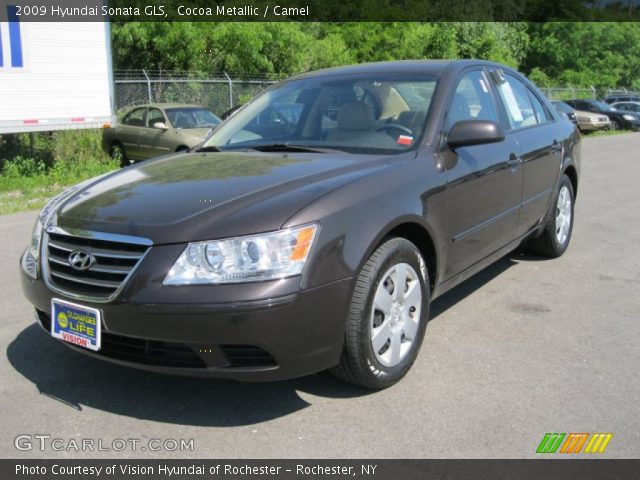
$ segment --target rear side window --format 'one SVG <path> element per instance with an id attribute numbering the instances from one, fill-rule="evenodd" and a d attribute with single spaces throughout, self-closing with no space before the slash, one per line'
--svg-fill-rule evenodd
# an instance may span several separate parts
<path id="1" fill-rule="evenodd" d="M 447 117 L 447 128 L 452 127 L 455 123 L 466 120 L 486 120 L 498 123 L 498 116 L 495 104 L 492 96 L 489 90 L 489 84 L 482 71 L 477 70 L 468 73 L 463 76 L 456 88 L 453 100 L 448 110 Z"/>
<path id="2" fill-rule="evenodd" d="M 551 119 L 544 106 L 530 89 L 527 88 L 528 93 L 536 116 L 537 122 L 540 124 L 545 123 L 551 120 Z"/>
<path id="3" fill-rule="evenodd" d="M 505 75 L 505 81 L 498 85 L 498 91 L 506 111 L 511 130 L 535 125 L 539 123 L 530 93 L 527 87 L 514 77 L 510 75 Z M 545 108 L 539 105 L 543 112 Z"/>
<path id="4" fill-rule="evenodd" d="M 122 123 L 125 125 L 136 126 L 144 126 L 144 120 L 146 108 L 139 108 L 132 111 L 125 116 Z"/>

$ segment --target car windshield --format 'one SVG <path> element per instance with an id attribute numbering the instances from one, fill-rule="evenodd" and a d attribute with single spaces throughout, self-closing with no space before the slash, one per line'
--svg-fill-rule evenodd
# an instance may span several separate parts
<path id="1" fill-rule="evenodd" d="M 169 121 L 174 128 L 178 129 L 209 128 L 219 124 L 222 121 L 212 113 L 204 108 L 184 107 L 180 108 L 169 108 L 165 109 Z"/>
<path id="2" fill-rule="evenodd" d="M 367 76 L 323 76 L 287 81 L 271 88 L 245 106 L 218 128 L 204 144 L 203 148 L 223 150 L 244 149 L 315 151 L 341 150 L 350 153 L 372 153 L 391 154 L 409 150 L 417 145 L 424 131 L 429 107 L 437 82 L 435 76 L 427 75 L 376 74 Z"/>

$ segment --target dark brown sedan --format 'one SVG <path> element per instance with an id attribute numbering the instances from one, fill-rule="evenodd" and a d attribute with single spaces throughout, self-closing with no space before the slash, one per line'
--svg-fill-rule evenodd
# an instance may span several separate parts
<path id="1" fill-rule="evenodd" d="M 411 367 L 423 342 L 431 301 L 522 244 L 535 254 L 556 258 L 565 252 L 571 240 L 580 163 L 580 134 L 524 76 L 502 65 L 479 60 L 375 63 L 324 70 L 294 77 L 270 88 L 222 124 L 201 146 L 185 154 L 164 156 L 81 184 L 53 199 L 42 212 L 21 261 L 23 290 L 35 307 L 40 323 L 50 334 L 77 351 L 123 365 L 168 373 L 252 380 L 275 380 L 331 369 L 339 378 L 370 388 L 386 388 L 401 379 Z"/>

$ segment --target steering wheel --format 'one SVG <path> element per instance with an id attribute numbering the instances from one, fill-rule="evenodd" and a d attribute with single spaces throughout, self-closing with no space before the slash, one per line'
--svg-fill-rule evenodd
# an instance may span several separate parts
<path id="1" fill-rule="evenodd" d="M 402 134 L 407 134 L 411 136 L 413 136 L 413 131 L 409 128 L 403 125 L 395 123 L 388 123 L 390 124 L 385 124 L 376 129 L 376 132 L 385 131 L 389 131 L 394 130 L 401 133 Z"/>

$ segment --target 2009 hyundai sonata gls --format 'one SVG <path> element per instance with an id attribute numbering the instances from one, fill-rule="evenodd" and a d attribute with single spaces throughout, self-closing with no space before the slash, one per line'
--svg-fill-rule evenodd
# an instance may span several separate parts
<path id="1" fill-rule="evenodd" d="M 553 257 L 562 255 L 570 242 L 579 168 L 579 134 L 526 78 L 504 66 L 481 61 L 432 62 L 419 61 L 370 64 L 332 69 L 296 76 L 269 89 L 232 116 L 199 147 L 186 153 L 169 155 L 79 184 L 50 201 L 40 214 L 21 264 L 24 293 L 36 308 L 38 320 L 49 333 L 78 351 L 120 364 L 164 372 L 255 380 L 283 379 L 331 368 L 341 379 L 372 388 L 385 388 L 402 378 L 414 362 L 424 336 L 431 300 L 524 242 L 534 252 Z"/>

